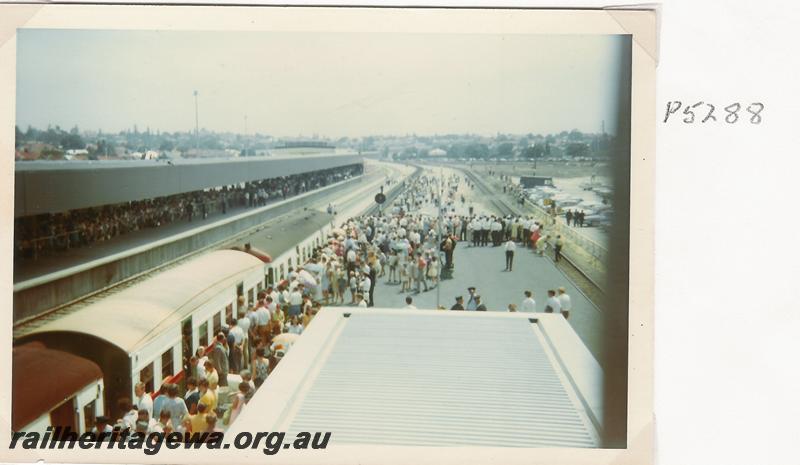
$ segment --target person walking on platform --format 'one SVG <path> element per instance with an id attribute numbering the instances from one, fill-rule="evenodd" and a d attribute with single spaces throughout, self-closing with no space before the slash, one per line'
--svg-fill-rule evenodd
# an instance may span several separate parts
<path id="1" fill-rule="evenodd" d="M 453 254 L 456 243 L 453 237 L 448 236 L 443 242 L 442 246 L 442 250 L 445 255 L 445 269 L 449 270 L 453 268 Z"/>
<path id="2" fill-rule="evenodd" d="M 572 308 L 570 296 L 566 292 L 565 287 L 558 287 L 558 299 L 561 306 L 561 312 L 566 320 L 568 319 L 570 312 Z"/>
<path id="3" fill-rule="evenodd" d="M 476 288 L 474 287 L 469 287 L 468 289 L 469 297 L 466 305 L 465 310 L 472 311 L 476 310 L 478 303 L 476 299 Z"/>
<path id="4" fill-rule="evenodd" d="M 522 238 L 524 246 L 528 247 L 531 242 L 531 226 L 533 222 L 528 218 L 524 218 L 521 225 L 522 231 Z"/>
<path id="5" fill-rule="evenodd" d="M 367 275 L 368 282 L 367 282 L 366 286 L 368 294 L 368 306 L 373 308 L 374 304 L 374 291 L 377 280 L 377 275 L 376 266 L 374 265 L 369 267 L 369 271 Z"/>
<path id="6" fill-rule="evenodd" d="M 482 246 L 487 246 L 489 242 L 489 238 L 491 231 L 492 223 L 492 219 L 488 217 L 484 217 L 482 225 Z"/>
<path id="7" fill-rule="evenodd" d="M 548 298 L 546 302 L 545 313 L 561 313 L 561 305 L 559 300 L 556 296 L 556 290 L 547 290 Z"/>
<path id="8" fill-rule="evenodd" d="M 432 287 L 436 287 L 438 284 L 440 271 L 439 268 L 440 263 L 435 256 L 430 258 L 430 261 L 428 266 L 427 275 L 431 282 Z"/>
<path id="9" fill-rule="evenodd" d="M 273 306 L 272 296 L 267 296 L 263 305 L 259 303 L 259 307 L 255 310 L 255 317 L 257 332 L 260 339 L 266 342 L 271 339 L 271 314 L 272 310 L 269 306 Z"/>
<path id="10" fill-rule="evenodd" d="M 217 334 L 213 349 L 210 354 L 209 359 L 212 363 L 219 377 L 219 386 L 224 387 L 228 386 L 227 376 L 229 371 L 228 354 L 228 349 L 225 344 L 226 336 L 221 332 Z"/>
<path id="11" fill-rule="evenodd" d="M 426 292 L 430 289 L 428 289 L 426 272 L 427 268 L 427 262 L 421 253 L 417 255 L 416 267 L 417 266 L 415 277 L 416 277 L 416 292 L 419 293 L 421 285 L 424 285 L 424 291 Z"/>
<path id="12" fill-rule="evenodd" d="M 494 248 L 500 245 L 502 240 L 503 228 L 502 224 L 499 218 L 494 218 L 491 224 L 492 244 Z"/>
<path id="13" fill-rule="evenodd" d="M 556 242 L 554 248 L 555 253 L 555 257 L 554 261 L 557 262 L 561 259 L 561 252 L 563 248 L 564 244 L 564 241 L 561 235 L 557 235 Z"/>
<path id="14" fill-rule="evenodd" d="M 529 290 L 524 291 L 525 298 L 521 305 L 521 310 L 524 312 L 536 312 L 536 303 L 533 297 L 533 293 Z"/>
<path id="15" fill-rule="evenodd" d="M 548 247 L 550 239 L 550 235 L 544 235 L 537 240 L 535 247 L 536 251 L 539 256 L 544 256 L 545 252 Z"/>
<path id="16" fill-rule="evenodd" d="M 472 247 L 476 247 L 479 245 L 481 232 L 480 231 L 481 227 L 480 226 L 479 220 L 473 217 L 470 221 L 468 227 L 470 231 L 472 242 Z"/>
<path id="17" fill-rule="evenodd" d="M 303 301 L 303 297 L 302 290 L 303 292 L 302 284 L 298 284 L 294 291 L 290 295 L 289 302 L 290 308 L 288 317 L 295 316 L 299 316 L 301 312 L 301 306 Z"/>
<path id="18" fill-rule="evenodd" d="M 506 266 L 504 271 L 512 271 L 513 266 L 513 262 L 516 246 L 515 242 L 510 238 L 505 244 L 505 250 Z"/>
<path id="19" fill-rule="evenodd" d="M 534 231 L 529 234 L 529 238 L 528 242 L 529 242 L 531 247 L 534 251 L 538 253 L 539 252 L 538 247 L 538 242 L 540 239 L 540 232 L 537 228 Z"/>
<path id="20" fill-rule="evenodd" d="M 231 373 L 237 374 L 241 371 L 243 360 L 244 351 L 243 348 L 245 340 L 244 332 L 241 327 L 238 326 L 238 320 L 231 318 L 228 323 L 229 325 L 229 331 L 228 338 L 232 343 L 229 342 L 229 364 Z"/>
<path id="21" fill-rule="evenodd" d="M 573 219 L 573 214 L 571 210 L 568 210 L 565 215 L 566 222 L 567 226 L 570 226 Z"/>

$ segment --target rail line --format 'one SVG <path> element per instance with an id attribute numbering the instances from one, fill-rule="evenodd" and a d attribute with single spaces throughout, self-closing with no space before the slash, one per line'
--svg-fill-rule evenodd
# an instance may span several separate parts
<path id="1" fill-rule="evenodd" d="M 555 265 L 595 307 L 599 312 L 604 308 L 606 296 L 604 288 L 594 280 L 576 264 L 574 260 L 570 258 L 562 252 L 560 261 L 555 262 L 554 251 L 545 254 Z M 509 205 L 502 199 L 474 173 L 470 170 L 465 168 L 457 168 L 462 171 L 479 190 L 483 195 L 486 202 L 502 215 L 527 216 L 525 213 Z M 553 251 L 553 246 L 548 248 Z"/>

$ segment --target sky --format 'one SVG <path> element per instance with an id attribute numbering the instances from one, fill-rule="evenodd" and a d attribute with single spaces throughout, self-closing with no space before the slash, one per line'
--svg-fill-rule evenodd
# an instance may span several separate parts
<path id="1" fill-rule="evenodd" d="M 16 125 L 44 128 L 48 125 L 114 132 L 138 126 L 139 130 L 186 131 L 195 129 L 194 89 L 198 91 L 199 126 L 211 131 L 245 133 L 257 132 L 281 137 L 318 136 L 337 138 L 374 135 L 437 134 L 553 133 L 574 129 L 586 132 L 600 132 L 603 119 L 608 133 L 614 133 L 619 68 L 618 59 L 622 36 L 264 32 L 100 31 L 24 29 L 18 31 Z"/>

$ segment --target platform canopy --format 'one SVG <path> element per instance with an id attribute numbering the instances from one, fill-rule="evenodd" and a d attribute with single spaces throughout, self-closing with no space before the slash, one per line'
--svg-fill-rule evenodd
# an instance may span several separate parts
<path id="1" fill-rule="evenodd" d="M 222 186 L 334 168 L 363 163 L 361 155 L 327 155 L 256 157 L 216 159 L 135 160 L 113 161 L 39 161 L 15 163 L 15 196 L 14 217 L 18 217 L 123 203 L 190 192 Z"/>

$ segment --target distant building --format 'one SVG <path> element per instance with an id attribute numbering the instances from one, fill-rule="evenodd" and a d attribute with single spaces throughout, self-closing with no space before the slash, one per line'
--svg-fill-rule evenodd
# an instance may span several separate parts
<path id="1" fill-rule="evenodd" d="M 70 149 L 66 151 L 67 156 L 68 155 L 74 156 L 79 155 L 88 155 L 88 150 L 84 149 Z"/>
<path id="2" fill-rule="evenodd" d="M 530 188 L 544 186 L 553 186 L 552 177 L 536 176 L 521 176 L 520 179 L 520 184 L 525 188 Z"/>
<path id="3" fill-rule="evenodd" d="M 318 154 L 331 153 L 335 152 L 336 147 L 325 141 L 284 141 L 278 146 L 269 151 L 273 155 L 299 155 Z"/>
<path id="4" fill-rule="evenodd" d="M 276 149 L 306 148 L 332 149 L 336 148 L 324 141 L 285 141 Z"/>

